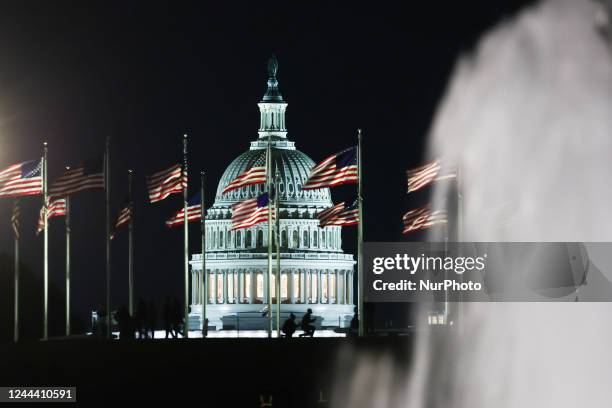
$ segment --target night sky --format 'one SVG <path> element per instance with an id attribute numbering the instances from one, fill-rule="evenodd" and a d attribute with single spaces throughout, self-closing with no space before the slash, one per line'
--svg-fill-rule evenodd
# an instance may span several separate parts
<path id="1" fill-rule="evenodd" d="M 43 140 L 49 143 L 49 182 L 59 175 L 63 167 L 103 153 L 105 137 L 111 136 L 113 216 L 127 192 L 127 168 L 135 169 L 135 272 L 136 298 L 161 300 L 165 295 L 182 295 L 182 229 L 168 230 L 163 222 L 181 206 L 179 194 L 153 205 L 146 202 L 144 175 L 179 160 L 182 133 L 190 134 L 189 163 L 192 175 L 204 169 L 208 175 L 206 194 L 211 205 L 221 173 L 257 136 L 259 116 L 257 104 L 266 88 L 268 56 L 275 52 L 279 61 L 278 80 L 283 97 L 288 104 L 287 123 L 289 138 L 315 161 L 356 143 L 356 128 L 364 130 L 365 241 L 406 241 L 401 234 L 401 216 L 405 211 L 428 200 L 425 192 L 406 196 L 405 169 L 422 163 L 426 135 L 458 55 L 470 52 L 480 34 L 517 11 L 525 1 L 491 1 L 433 2 L 429 5 L 404 2 L 389 6 L 377 1 L 365 5 L 306 2 L 250 2 L 166 3 L 12 2 L 4 5 L 0 14 L 0 167 L 41 156 Z M 105 300 L 105 273 L 104 192 L 84 192 L 72 198 L 73 246 L 73 308 L 86 320 L 90 310 Z M 22 200 L 22 257 L 24 265 L 42 277 L 42 238 L 33 235 L 42 199 L 34 197 Z M 122 231 L 113 243 L 112 299 L 115 306 L 127 303 L 127 233 Z M 64 274 L 64 238 L 63 217 L 50 221 L 50 282 L 62 289 Z M 12 255 L 13 243 L 9 225 L 12 200 L 0 200 L 0 254 Z M 343 234 L 345 251 L 355 252 L 356 228 L 347 228 Z M 356 187 L 348 185 L 333 191 L 334 201 L 351 198 Z M 199 251 L 199 223 L 190 225 L 191 252 Z M 190 196 L 199 186 L 199 180 L 192 179 Z M 13 305 L 0 314 L 9 321 Z M 0 272 L 12 277 L 12 267 Z M 49 306 L 63 311 L 63 303 Z M 38 308 L 27 313 L 42 314 Z"/>

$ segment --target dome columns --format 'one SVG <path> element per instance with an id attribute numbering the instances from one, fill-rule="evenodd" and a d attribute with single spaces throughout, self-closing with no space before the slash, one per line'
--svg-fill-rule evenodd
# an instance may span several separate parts
<path id="1" fill-rule="evenodd" d="M 285 117 L 286 107 L 287 109 L 287 103 L 265 103 L 263 102 L 258 104 L 260 111 L 260 119 L 259 138 L 266 138 L 269 136 L 276 136 L 286 138 L 287 133 Z"/>

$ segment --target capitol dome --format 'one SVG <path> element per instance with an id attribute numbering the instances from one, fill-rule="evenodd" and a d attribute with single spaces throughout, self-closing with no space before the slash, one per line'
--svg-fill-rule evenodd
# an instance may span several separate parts
<path id="1" fill-rule="evenodd" d="M 315 165 L 314 161 L 305 154 L 294 148 L 292 142 L 276 140 L 272 142 L 272 166 L 274 175 L 278 171 L 281 180 L 277 184 L 281 206 L 300 207 L 325 208 L 332 205 L 329 189 L 305 190 L 300 189 L 307 179 L 310 171 Z M 256 147 L 240 155 L 228 166 L 220 180 L 217 190 L 214 207 L 219 208 L 228 207 L 237 202 L 256 197 L 264 191 L 264 184 L 253 185 L 234 190 L 225 194 L 221 193 L 229 183 L 252 166 L 254 162 L 265 157 L 266 151 L 265 147 Z M 279 144 L 285 145 L 280 148 Z"/>
<path id="2" fill-rule="evenodd" d="M 193 254 L 190 261 L 192 278 L 190 327 L 201 327 L 205 304 L 210 329 L 229 329 L 237 325 L 245 329 L 266 327 L 266 319 L 261 316 L 261 305 L 267 302 L 269 291 L 266 278 L 268 266 L 268 249 L 271 244 L 276 252 L 276 240 L 268 241 L 268 222 L 263 222 L 244 229 L 232 230 L 232 205 L 257 196 L 268 190 L 265 184 L 251 185 L 223 193 L 224 188 L 251 167 L 265 165 L 266 153 L 270 145 L 272 171 L 279 196 L 278 225 L 273 225 L 274 234 L 278 237 L 281 269 L 280 274 L 276 269 L 271 278 L 272 303 L 277 303 L 275 277 L 280 276 L 280 300 L 283 320 L 292 312 L 299 317 L 308 309 L 312 309 L 322 325 L 335 327 L 348 325 L 352 316 L 354 300 L 353 287 L 354 262 L 353 255 L 342 252 L 341 226 L 320 226 L 315 214 L 333 205 L 329 189 L 301 190 L 315 164 L 310 157 L 295 148 L 295 143 L 287 138 L 285 115 L 287 104 L 281 96 L 276 77 L 277 63 L 275 58 L 271 58 L 268 67 L 269 76 L 266 93 L 258 105 L 260 110 L 260 125 L 257 138 L 250 142 L 250 148 L 231 162 L 224 172 L 218 184 L 214 204 L 207 210 L 205 226 L 206 241 L 204 269 L 200 252 Z M 205 276 L 208 284 L 202 285 Z"/>

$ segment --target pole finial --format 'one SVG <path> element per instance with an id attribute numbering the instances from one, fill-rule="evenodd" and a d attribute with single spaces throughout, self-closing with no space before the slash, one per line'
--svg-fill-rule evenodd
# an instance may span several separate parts
<path id="1" fill-rule="evenodd" d="M 186 133 L 183 135 L 184 139 L 187 139 L 188 137 L 188 136 Z"/>

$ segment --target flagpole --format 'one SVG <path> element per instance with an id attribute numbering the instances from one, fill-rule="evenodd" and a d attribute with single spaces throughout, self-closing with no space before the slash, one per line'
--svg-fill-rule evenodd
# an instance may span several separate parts
<path id="1" fill-rule="evenodd" d="M 112 339 L 112 328 L 111 305 L 111 241 L 110 236 L 111 232 L 110 225 L 110 137 L 106 137 L 105 160 L 105 185 L 106 223 L 106 320 L 107 338 Z"/>
<path id="2" fill-rule="evenodd" d="M 206 324 L 207 316 L 206 312 L 208 297 L 208 279 L 206 269 L 206 237 L 205 214 L 205 172 L 201 170 L 201 246 L 202 268 L 202 272 L 200 276 L 201 299 L 202 315 L 201 323 L 202 327 L 202 336 L 206 338 L 208 329 Z"/>
<path id="3" fill-rule="evenodd" d="M 276 253 L 277 263 L 276 286 L 276 313 L 277 337 L 280 338 L 281 336 L 280 332 L 281 326 L 280 327 L 281 300 L 281 275 L 280 238 L 281 238 L 280 231 L 280 218 L 279 197 L 278 186 L 280 182 L 280 174 L 277 167 L 276 172 L 275 186 L 276 184 L 275 195 L 276 223 Z"/>
<path id="4" fill-rule="evenodd" d="M 43 237 L 44 247 L 43 262 L 44 284 L 43 315 L 43 340 L 48 340 L 48 207 L 48 193 L 47 189 L 48 175 L 47 173 L 48 169 L 47 159 L 48 153 L 47 143 L 45 141 L 43 151 L 43 166 L 42 170 L 43 176 L 43 190 L 44 226 Z"/>
<path id="5" fill-rule="evenodd" d="M 133 174 L 133 170 L 129 169 L 128 172 L 128 205 L 129 213 L 128 236 L 128 291 L 129 289 L 128 297 L 129 315 L 134 317 L 134 269 L 133 265 L 134 261 L 133 232 L 133 220 L 134 216 L 133 211 L 132 194 Z"/>
<path id="6" fill-rule="evenodd" d="M 19 266 L 19 238 L 18 229 L 15 229 L 14 240 L 14 343 L 18 342 L 19 338 L 19 277 L 20 273 Z M 16 199 L 14 205 L 17 206 L 19 201 Z M 15 207 L 14 209 L 14 213 L 15 215 Z"/>
<path id="7" fill-rule="evenodd" d="M 66 310 L 65 335 L 69 336 L 71 331 L 70 322 L 70 281 L 71 275 L 70 252 L 70 236 L 71 232 L 70 219 L 70 199 L 68 195 L 65 199 L 66 212 L 65 219 L 66 248 L 66 274 L 65 278 L 66 282 Z M 66 170 L 69 170 L 69 167 L 66 167 Z"/>
<path id="8" fill-rule="evenodd" d="M 188 212 L 187 208 L 188 204 L 187 192 L 187 181 L 183 186 L 183 194 L 184 216 L 183 220 L 184 228 L 184 321 L 183 334 L 184 338 L 188 338 L 189 326 L 189 262 L 188 255 L 189 257 L 188 248 Z M 183 167 L 183 175 L 186 179 L 188 177 L 187 150 L 187 134 L 184 134 L 183 141 L 183 158 L 184 162 Z"/>
<path id="9" fill-rule="evenodd" d="M 365 318 L 364 311 L 363 288 L 363 208 L 362 185 L 362 130 L 358 128 L 358 156 L 357 160 L 358 168 L 358 213 L 359 217 L 358 228 L 358 303 L 358 315 L 360 320 L 359 329 L 359 336 L 361 337 L 365 335 Z"/>
<path id="10" fill-rule="evenodd" d="M 268 193 L 268 269 L 266 285 L 267 289 L 268 317 L 268 337 L 271 338 L 273 329 L 272 310 L 272 290 L 271 286 L 272 266 L 272 242 L 273 238 L 272 233 L 272 199 L 271 195 L 272 183 L 272 177 L 271 173 L 272 169 L 271 140 L 271 134 L 268 135 L 267 156 L 267 171 Z"/>

